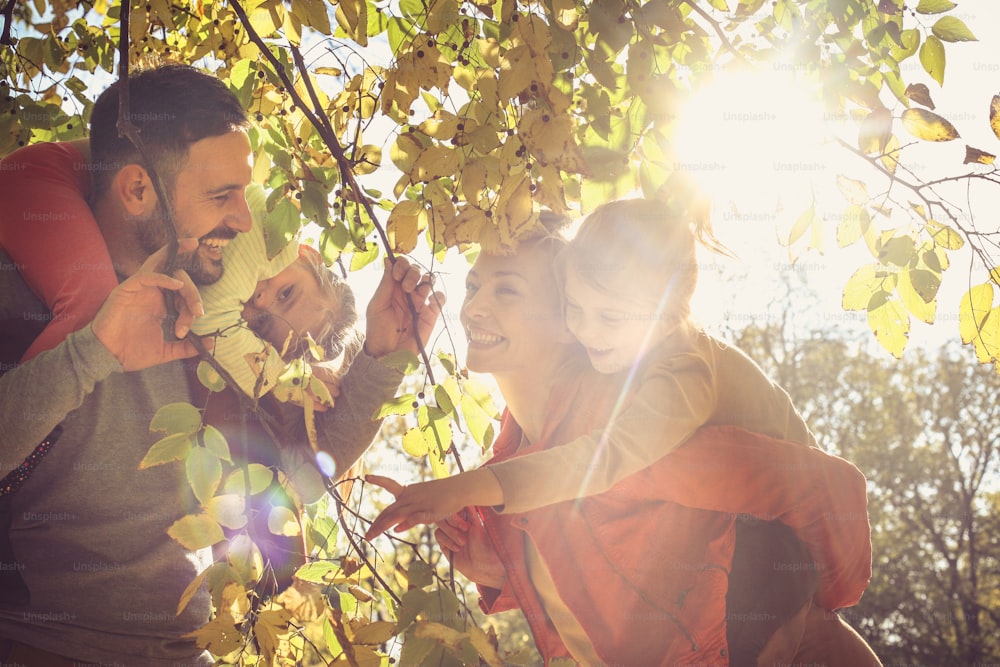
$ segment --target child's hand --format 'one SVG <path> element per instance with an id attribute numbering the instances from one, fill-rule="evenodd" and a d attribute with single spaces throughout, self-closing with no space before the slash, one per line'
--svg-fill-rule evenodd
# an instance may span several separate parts
<path id="1" fill-rule="evenodd" d="M 365 538 L 371 540 L 394 526 L 396 532 L 402 532 L 418 524 L 428 524 L 437 522 L 470 505 L 494 505 L 503 503 L 502 490 L 492 473 L 485 469 L 478 469 L 447 478 L 404 486 L 389 478 L 376 475 L 366 475 L 366 481 L 383 487 L 396 497 L 396 501 L 387 507 L 375 520 L 365 534 Z"/>

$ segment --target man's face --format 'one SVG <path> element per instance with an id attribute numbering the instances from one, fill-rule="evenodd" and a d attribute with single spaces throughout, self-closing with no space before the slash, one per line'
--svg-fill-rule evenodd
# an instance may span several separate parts
<path id="1" fill-rule="evenodd" d="M 196 284 L 205 285 L 216 282 L 223 275 L 222 248 L 239 233 L 249 231 L 252 223 L 244 193 L 251 180 L 251 147 L 246 133 L 240 130 L 199 140 L 190 146 L 187 160 L 177 175 L 173 192 L 175 227 L 179 238 L 197 238 L 201 241 L 195 250 L 177 258 L 177 268 L 185 269 Z M 156 215 L 140 224 L 139 233 L 144 250 L 151 253 L 166 243 L 162 223 L 162 208 L 158 206 Z"/>

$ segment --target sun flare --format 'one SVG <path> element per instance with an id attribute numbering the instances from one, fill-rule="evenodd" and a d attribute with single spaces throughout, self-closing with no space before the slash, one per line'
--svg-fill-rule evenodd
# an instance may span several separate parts
<path id="1" fill-rule="evenodd" d="M 712 202 L 714 227 L 724 242 L 739 248 L 762 241 L 773 245 L 775 225 L 786 215 L 796 216 L 809 207 L 812 197 L 812 182 L 831 168 L 823 156 L 824 130 L 828 122 L 818 101 L 810 96 L 794 67 L 775 63 L 766 70 L 741 70 L 720 72 L 709 83 L 694 92 L 683 110 L 677 126 L 675 148 L 678 167 L 688 171 Z"/>

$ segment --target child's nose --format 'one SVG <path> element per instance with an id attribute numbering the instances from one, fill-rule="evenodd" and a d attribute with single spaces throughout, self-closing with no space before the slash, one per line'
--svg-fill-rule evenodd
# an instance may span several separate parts
<path id="1" fill-rule="evenodd" d="M 251 304 L 258 309 L 266 309 L 272 299 L 272 290 L 269 289 L 269 281 L 264 281 L 258 283 L 253 296 L 251 300 Z"/>

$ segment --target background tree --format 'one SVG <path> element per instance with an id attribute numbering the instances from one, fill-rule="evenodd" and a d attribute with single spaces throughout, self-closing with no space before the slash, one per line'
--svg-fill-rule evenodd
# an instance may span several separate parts
<path id="1" fill-rule="evenodd" d="M 869 507 L 873 545 L 873 579 L 859 605 L 841 613 L 866 637 L 885 664 L 921 664 L 959 667 L 997 662 L 1000 657 L 1000 597 L 996 596 L 1000 558 L 996 515 L 1000 475 L 1000 411 L 994 399 L 1000 389 L 1000 377 L 973 361 L 970 349 L 947 346 L 936 353 L 920 350 L 892 363 L 844 327 L 826 326 L 821 332 L 795 327 L 776 316 L 762 324 L 729 331 L 733 340 L 761 363 L 777 382 L 787 388 L 824 448 L 855 463 L 869 478 Z M 789 293 L 776 299 L 775 313 L 796 311 L 785 306 L 802 302 L 801 288 L 789 287 Z"/>

